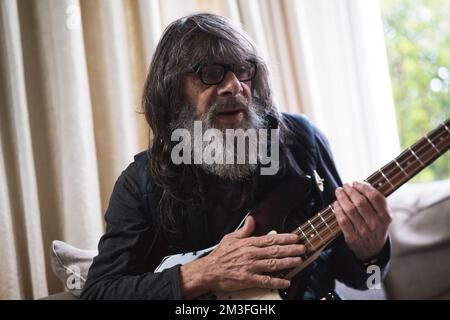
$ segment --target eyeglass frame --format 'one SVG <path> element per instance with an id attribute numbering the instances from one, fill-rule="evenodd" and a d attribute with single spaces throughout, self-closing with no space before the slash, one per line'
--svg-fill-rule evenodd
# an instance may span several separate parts
<path id="1" fill-rule="evenodd" d="M 216 85 L 222 83 L 226 76 L 229 71 L 233 72 L 233 73 L 240 82 L 247 82 L 252 80 L 255 78 L 257 71 L 257 65 L 256 61 L 246 59 L 248 60 L 244 60 L 251 63 L 254 67 L 254 72 L 251 78 L 245 80 L 241 80 L 237 77 L 235 72 L 234 71 L 236 64 L 211 63 L 201 63 L 194 66 L 191 72 L 196 73 L 201 82 L 205 85 L 212 86 L 212 85 Z M 221 80 L 215 83 L 205 83 L 201 75 L 201 68 L 207 65 L 215 65 L 222 66 L 224 70 L 223 76 L 222 76 Z"/>

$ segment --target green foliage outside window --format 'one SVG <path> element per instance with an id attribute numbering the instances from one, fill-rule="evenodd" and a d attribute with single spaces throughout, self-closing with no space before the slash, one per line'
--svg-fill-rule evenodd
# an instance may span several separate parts
<path id="1" fill-rule="evenodd" d="M 450 116 L 450 0 L 380 0 L 391 78 L 396 109 L 397 120 L 402 147 L 406 148 L 417 140 L 424 134 L 446 119 Z M 425 182 L 444 179 L 450 179 L 450 151 L 429 167 L 420 173 L 413 181 L 418 182 Z"/>

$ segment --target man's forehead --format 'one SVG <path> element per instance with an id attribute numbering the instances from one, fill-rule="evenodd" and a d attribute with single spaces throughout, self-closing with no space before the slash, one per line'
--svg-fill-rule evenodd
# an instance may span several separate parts
<path id="1" fill-rule="evenodd" d="M 208 64 L 240 64 L 244 63 L 248 61 L 248 59 L 244 58 L 240 59 L 226 59 L 204 60 L 198 63 L 197 64 L 197 65 Z"/>
<path id="2" fill-rule="evenodd" d="M 217 57 L 216 58 L 210 57 L 202 59 L 201 59 L 195 63 L 194 64 L 194 65 L 205 64 L 240 64 L 244 63 L 249 60 L 251 60 L 251 56 L 250 55 L 246 55 L 241 57 L 237 57 L 233 55 L 229 55 L 231 56 Z"/>
<path id="3" fill-rule="evenodd" d="M 204 63 L 239 63 L 251 58 L 256 55 L 251 51 L 254 51 L 249 48 L 225 41 L 219 41 L 210 43 L 202 49 L 197 47 L 187 51 L 192 52 L 192 59 L 195 64 Z"/>

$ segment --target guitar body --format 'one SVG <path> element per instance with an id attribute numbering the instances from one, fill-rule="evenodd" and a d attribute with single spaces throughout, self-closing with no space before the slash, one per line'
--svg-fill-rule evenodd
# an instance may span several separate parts
<path id="1" fill-rule="evenodd" d="M 303 297 L 306 285 L 306 280 L 304 276 L 301 272 L 303 270 L 311 264 L 320 254 L 321 249 L 305 261 L 299 268 L 292 271 L 290 271 L 296 275 L 291 279 L 291 284 L 290 288 L 283 290 L 256 288 L 245 289 L 233 292 L 215 292 L 211 294 L 211 299 L 224 300 L 271 300 L 294 299 L 297 297 Z"/>
<path id="2" fill-rule="evenodd" d="M 286 229 L 286 221 L 290 215 L 298 211 L 304 203 L 306 197 L 310 194 L 311 186 L 311 178 L 307 176 L 301 177 L 289 178 L 274 189 L 267 198 L 248 213 L 237 228 L 238 229 L 242 226 L 247 216 L 252 215 L 255 219 L 256 224 L 253 235 L 258 236 L 264 235 L 270 232 L 284 233 L 293 231 Z M 291 271 L 292 274 L 296 274 L 295 279 L 292 275 L 285 278 L 291 278 L 292 286 L 286 291 L 280 292 L 277 290 L 272 290 L 255 288 L 243 290 L 231 293 L 220 293 L 222 292 L 211 293 L 207 298 L 211 299 L 228 300 L 248 300 L 268 300 L 287 299 L 302 296 L 305 289 L 304 281 L 299 273 L 318 257 L 320 250 L 310 257 L 297 269 Z M 208 254 L 218 245 L 202 250 L 188 253 L 184 253 L 165 257 L 154 272 L 160 272 L 173 266 L 179 264 L 186 264 L 202 257 Z"/>

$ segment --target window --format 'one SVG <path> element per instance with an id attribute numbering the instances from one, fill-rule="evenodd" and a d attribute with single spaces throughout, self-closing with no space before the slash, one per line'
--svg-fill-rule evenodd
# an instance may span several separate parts
<path id="1" fill-rule="evenodd" d="M 426 133 L 450 116 L 450 96 L 449 92 L 450 80 L 450 0 L 380 0 L 389 65 L 400 139 L 403 149 L 419 139 L 417 132 Z M 450 179 L 450 152 L 448 152 L 419 174 L 413 181 L 418 182 L 425 182 L 444 179 Z"/>

